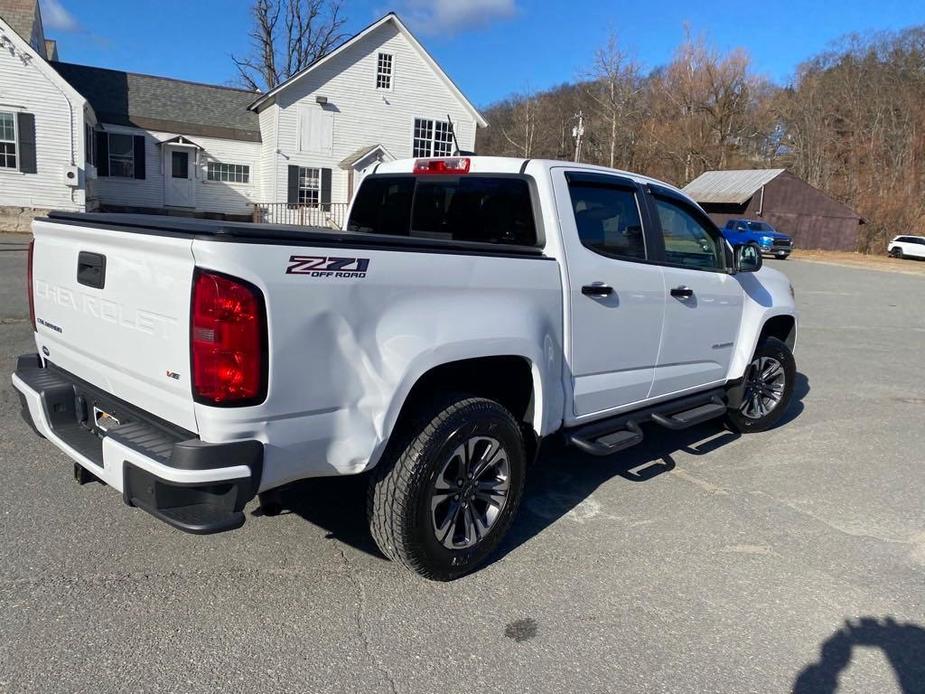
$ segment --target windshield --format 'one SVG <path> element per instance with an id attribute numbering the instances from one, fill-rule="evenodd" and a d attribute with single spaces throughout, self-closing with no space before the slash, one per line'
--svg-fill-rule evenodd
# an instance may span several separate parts
<path id="1" fill-rule="evenodd" d="M 766 231 L 774 231 L 773 227 L 766 223 L 762 222 L 746 222 L 749 230 L 757 232 Z"/>

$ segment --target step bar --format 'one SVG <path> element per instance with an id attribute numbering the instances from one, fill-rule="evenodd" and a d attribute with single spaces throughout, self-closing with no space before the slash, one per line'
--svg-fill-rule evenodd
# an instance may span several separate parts
<path id="1" fill-rule="evenodd" d="M 566 431 L 566 442 L 586 453 L 596 456 L 608 456 L 642 442 L 644 436 L 640 425 L 650 421 L 672 430 L 682 430 L 724 415 L 727 410 L 726 394 L 724 389 L 720 388 L 656 405 L 637 411 L 586 424 Z"/>

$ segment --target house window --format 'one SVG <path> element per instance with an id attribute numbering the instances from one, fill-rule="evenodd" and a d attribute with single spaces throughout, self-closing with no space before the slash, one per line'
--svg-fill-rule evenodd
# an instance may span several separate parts
<path id="1" fill-rule="evenodd" d="M 97 143 L 97 133 L 93 126 L 89 125 L 85 125 L 85 159 L 86 163 L 91 164 L 95 166 L 97 163 L 96 157 Z"/>
<path id="2" fill-rule="evenodd" d="M 377 89 L 391 90 L 392 80 L 392 72 L 393 58 L 392 54 L 382 53 L 378 53 L 376 84 Z"/>
<path id="3" fill-rule="evenodd" d="M 313 168 L 299 167 L 298 194 L 298 203 L 313 206 L 317 206 L 320 202 L 321 176 L 321 168 Z"/>
<path id="4" fill-rule="evenodd" d="M 452 124 L 448 122 L 423 119 L 415 119 L 414 125 L 413 148 L 412 157 L 450 156 L 454 150 L 453 143 L 453 131 Z"/>
<path id="5" fill-rule="evenodd" d="M 110 133 L 108 136 L 109 144 L 109 175 L 113 177 L 119 177 L 134 178 L 134 138 L 130 135 Z"/>
<path id="6" fill-rule="evenodd" d="M 17 169 L 16 150 L 16 137 L 15 118 L 13 113 L 5 112 L 0 112 L 0 168 Z"/>
<path id="7" fill-rule="evenodd" d="M 236 183 L 249 183 L 249 165 L 230 164 L 215 162 L 209 162 L 207 166 L 207 180 L 212 181 Z"/>

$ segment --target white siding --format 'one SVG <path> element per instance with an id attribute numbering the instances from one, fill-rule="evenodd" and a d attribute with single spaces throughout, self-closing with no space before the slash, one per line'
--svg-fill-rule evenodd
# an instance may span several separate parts
<path id="1" fill-rule="evenodd" d="M 352 153 L 366 146 L 381 144 L 397 158 L 411 157 L 413 126 L 415 117 L 446 121 L 448 114 L 454 124 L 460 149 L 473 151 L 477 124 L 471 113 L 393 24 L 387 23 L 280 92 L 275 103 L 265 106 L 261 114 L 261 128 L 263 136 L 263 173 L 269 177 L 261 193 L 263 202 L 286 201 L 288 165 L 332 168 L 332 202 L 348 202 L 348 172 L 339 168 L 339 162 Z M 300 140 L 300 114 L 306 109 L 320 109 L 315 96 L 327 97 L 326 111 L 333 116 L 333 146 L 330 155 L 302 151 Z M 392 90 L 375 89 L 378 52 L 392 53 L 393 57 Z M 264 127 L 274 123 L 278 112 L 278 130 L 271 135 Z"/>
<path id="2" fill-rule="evenodd" d="M 257 193 L 261 202 L 271 201 L 277 199 L 274 183 L 274 165 L 277 159 L 278 137 L 277 123 L 279 110 L 276 104 L 272 103 L 259 113 L 259 126 L 262 140 L 257 171 Z"/>
<path id="3" fill-rule="evenodd" d="M 257 200 L 255 179 L 260 152 L 260 143 L 195 136 L 188 136 L 191 140 L 205 149 L 199 155 L 198 166 L 194 167 L 195 211 L 234 214 L 250 214 L 253 210 L 249 204 Z M 158 143 L 175 138 L 177 134 L 104 124 L 105 132 L 145 136 L 145 178 L 141 179 L 101 176 L 95 182 L 101 205 L 155 208 L 165 207 L 165 185 L 163 149 Z M 246 184 L 207 181 L 207 161 L 248 165 L 250 169 L 250 182 Z"/>
<path id="4" fill-rule="evenodd" d="M 25 174 L 5 168 L 0 169 L 0 206 L 51 209 L 82 210 L 85 200 L 83 189 L 65 186 L 64 171 L 73 162 L 80 166 L 79 181 L 84 183 L 83 128 L 84 101 L 73 95 L 63 84 L 51 67 L 36 56 L 24 62 L 20 57 L 28 50 L 24 41 L 0 23 L 0 32 L 14 43 L 14 50 L 0 50 L 0 110 L 16 113 L 29 112 L 35 116 L 37 174 Z"/>

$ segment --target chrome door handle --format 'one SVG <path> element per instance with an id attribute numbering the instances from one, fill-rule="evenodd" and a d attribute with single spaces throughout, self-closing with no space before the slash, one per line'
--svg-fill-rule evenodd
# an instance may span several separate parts
<path id="1" fill-rule="evenodd" d="M 689 298 L 693 296 L 694 292 L 692 289 L 686 286 L 680 286 L 671 289 L 669 294 L 673 297 L 680 298 Z"/>

